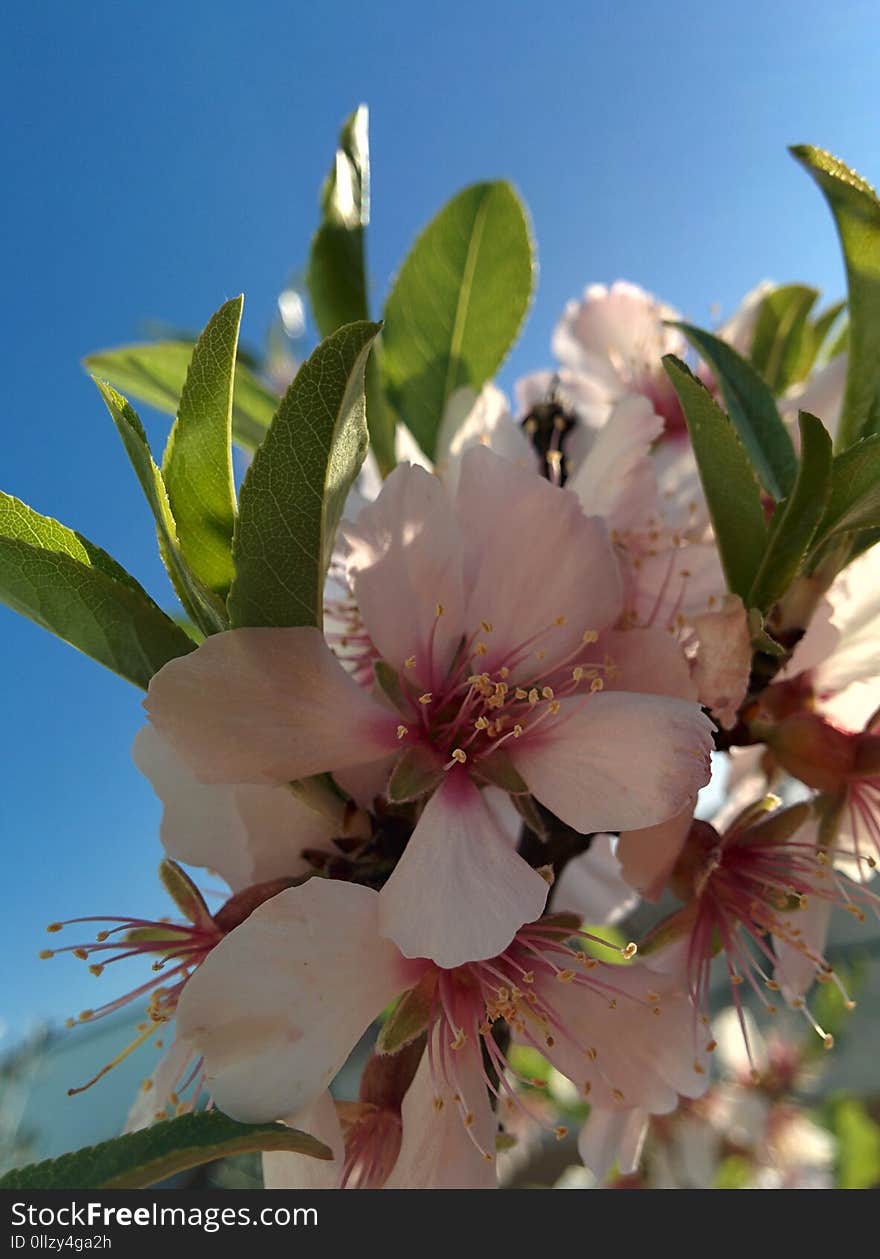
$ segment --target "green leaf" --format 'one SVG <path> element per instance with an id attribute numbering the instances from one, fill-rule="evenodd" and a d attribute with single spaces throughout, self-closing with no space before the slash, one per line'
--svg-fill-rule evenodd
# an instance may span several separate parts
<path id="1" fill-rule="evenodd" d="M 880 431 L 880 200 L 871 185 L 829 152 L 802 144 L 791 149 L 792 154 L 807 170 L 825 195 L 836 223 L 843 251 L 848 283 L 849 331 L 849 355 L 846 387 L 837 444 L 840 449 L 845 449 L 861 437 Z"/>
<path id="2" fill-rule="evenodd" d="M 723 341 L 709 333 L 684 323 L 674 325 L 681 329 L 709 365 L 718 380 L 731 421 L 739 436 L 763 487 L 777 501 L 790 494 L 797 472 L 797 460 L 792 441 L 779 414 L 773 397 L 764 381 L 752 366 Z"/>
<path id="3" fill-rule="evenodd" d="M 188 568 L 203 586 L 225 598 L 234 573 L 231 552 L 236 510 L 231 451 L 233 391 L 236 356 L 243 301 L 240 296 L 224 304 L 210 320 L 194 349 L 176 415 L 163 458 L 162 471 L 182 557 Z"/>
<path id="4" fill-rule="evenodd" d="M 193 649 L 195 643 L 154 603 L 138 583 L 106 553 L 55 520 L 40 515 L 16 499 L 0 493 L 0 600 L 136 685 L 146 688 L 152 675 L 168 661 Z"/>
<path id="5" fill-rule="evenodd" d="M 415 746 L 404 751 L 392 771 L 386 790 L 387 797 L 393 803 L 401 803 L 416 800 L 434 790 L 445 777 L 443 763 L 436 753 L 421 746 Z"/>
<path id="6" fill-rule="evenodd" d="M 96 384 L 118 431 L 131 463 L 154 517 L 158 535 L 160 552 L 176 592 L 188 614 L 202 631 L 208 634 L 228 628 L 223 603 L 199 581 L 186 564 L 180 549 L 175 521 L 172 515 L 162 474 L 153 460 L 145 431 L 137 414 L 125 398 L 104 382 L 96 380 Z"/>
<path id="7" fill-rule="evenodd" d="M 48 1160 L 10 1171 L 0 1178 L 0 1189 L 19 1190 L 64 1189 L 137 1189 L 153 1185 L 187 1169 L 236 1154 L 265 1151 L 285 1151 L 324 1160 L 332 1159 L 332 1150 L 311 1135 L 280 1124 L 249 1125 L 237 1122 L 215 1110 L 206 1113 L 192 1114 L 156 1123 L 151 1127 Z"/>
<path id="8" fill-rule="evenodd" d="M 512 187 L 504 181 L 471 185 L 452 199 L 428 225 L 405 260 L 387 300 L 383 335 L 385 384 L 392 403 L 429 458 L 436 454 L 436 437 L 447 400 L 457 388 L 468 385 L 478 390 L 495 373 L 521 328 L 531 297 L 534 267 L 529 227 L 522 205 Z"/>
<path id="9" fill-rule="evenodd" d="M 175 415 L 193 352 L 193 341 L 179 340 L 137 344 L 96 352 L 84 358 L 83 363 L 91 375 L 106 380 L 119 391 L 171 415 Z M 240 350 L 236 370 L 232 421 L 234 440 L 246 450 L 255 451 L 262 442 L 279 400 L 241 360 Z"/>
<path id="10" fill-rule="evenodd" d="M 762 376 L 773 393 L 777 395 L 807 374 L 812 364 L 817 348 L 808 317 L 818 298 L 818 290 L 802 285 L 792 284 L 774 288 L 763 298 L 758 312 L 750 355 L 751 364 Z"/>
<path id="11" fill-rule="evenodd" d="M 820 315 L 816 319 L 812 325 L 812 333 L 815 345 L 814 359 L 828 339 L 831 332 L 846 307 L 846 300 L 841 300 L 830 307 Z M 835 347 L 840 342 L 840 336 L 845 330 L 845 320 L 843 327 L 832 345 L 828 354 L 829 358 L 834 357 Z"/>
<path id="12" fill-rule="evenodd" d="M 364 394 L 364 371 L 368 353 L 381 325 L 361 322 L 345 326 L 321 343 L 301 367 L 281 403 L 264 442 L 247 473 L 241 491 L 239 517 L 233 545 L 235 575 L 227 602 L 233 626 L 322 626 L 323 584 L 345 499 L 367 452 Z"/>
<path id="13" fill-rule="evenodd" d="M 730 590 L 746 599 L 761 561 L 767 540 L 759 487 L 743 443 L 731 421 L 715 403 L 708 391 L 680 359 L 668 354 L 663 363 L 682 405 L 715 532 L 720 555 Z"/>
<path id="14" fill-rule="evenodd" d="M 841 1098 L 834 1107 L 833 1126 L 838 1146 L 838 1189 L 875 1189 L 880 1183 L 880 1126 L 870 1116 L 862 1102 L 854 1098 Z"/>
<path id="15" fill-rule="evenodd" d="M 429 1025 L 433 1013 L 436 991 L 436 979 L 434 973 L 429 973 L 418 985 L 404 993 L 381 1028 L 376 1043 L 376 1051 L 382 1055 L 395 1054 L 422 1034 Z"/>
<path id="16" fill-rule="evenodd" d="M 315 322 L 322 337 L 326 337 L 345 324 L 370 319 L 366 259 L 366 233 L 370 211 L 370 180 L 368 108 L 361 104 L 343 125 L 333 166 L 324 184 L 321 200 L 322 222 L 312 241 L 307 274 L 307 283 Z M 366 411 L 371 445 L 381 472 L 385 475 L 395 466 L 394 432 L 395 419 L 384 398 L 379 367 L 380 344 L 375 344 L 366 371 Z"/>
<path id="17" fill-rule="evenodd" d="M 778 506 L 771 523 L 770 539 L 746 605 L 766 611 L 784 594 L 797 574 L 807 553 L 827 503 L 831 481 L 832 440 L 819 419 L 805 412 L 800 412 L 801 458 L 797 479 L 790 497 Z"/>
<path id="18" fill-rule="evenodd" d="M 817 545 L 833 534 L 880 527 L 880 433 L 863 439 L 835 457 L 832 465 L 830 493 L 824 515 L 818 528 L 815 541 Z"/>

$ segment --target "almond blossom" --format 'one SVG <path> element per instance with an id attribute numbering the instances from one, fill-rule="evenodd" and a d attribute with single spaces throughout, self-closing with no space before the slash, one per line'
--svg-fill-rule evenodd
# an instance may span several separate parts
<path id="1" fill-rule="evenodd" d="M 496 955 L 543 908 L 547 884 L 517 854 L 481 788 L 493 783 L 516 795 L 527 791 L 580 833 L 647 827 L 675 814 L 708 778 L 711 722 L 688 700 L 644 692 L 638 682 L 647 644 L 610 634 L 622 608 L 618 567 L 601 520 L 585 516 L 574 496 L 481 447 L 466 451 L 454 502 L 439 479 L 418 468 L 401 465 L 347 531 L 349 579 L 366 632 L 380 659 L 377 694 L 370 694 L 347 674 L 317 629 L 242 629 L 212 636 L 193 652 L 166 665 L 151 681 L 147 705 L 153 723 L 200 781 L 277 785 L 331 770 L 344 788 L 397 801 L 420 801 L 417 825 L 381 896 L 381 929 L 409 957 L 429 957 L 447 968 Z M 635 758 L 642 770 L 634 780 L 629 770 Z M 670 649 L 651 640 L 654 654 Z"/>
<path id="2" fill-rule="evenodd" d="M 406 957 L 380 931 L 380 895 L 367 888 L 314 878 L 267 901 L 218 947 L 189 983 L 177 1010 L 181 1033 L 203 1055 L 207 1084 L 217 1104 L 233 1117 L 257 1122 L 282 1114 L 298 1116 L 315 1105 L 366 1028 L 396 996 L 401 998 L 378 1043 L 388 1052 L 426 1034 L 426 1049 L 402 1105 L 402 1138 L 396 1169 L 407 1168 L 398 1185 L 393 1172 L 386 1187 L 467 1186 L 494 1165 L 495 1132 L 506 1107 L 522 1107 L 515 1073 L 493 1029 L 502 1019 L 516 1040 L 538 1048 L 595 1107 L 581 1141 L 586 1158 L 592 1157 L 591 1123 L 602 1128 L 607 1111 L 626 1127 L 642 1123 L 644 1115 L 674 1109 L 680 1093 L 696 1097 L 705 1088 L 705 1066 L 692 1050 L 692 1011 L 688 999 L 647 967 L 605 965 L 579 947 L 585 935 L 553 914 L 523 927 L 499 956 L 449 969 Z"/>

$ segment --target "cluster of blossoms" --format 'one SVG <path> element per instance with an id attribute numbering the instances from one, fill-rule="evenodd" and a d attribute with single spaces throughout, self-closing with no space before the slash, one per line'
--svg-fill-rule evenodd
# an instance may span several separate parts
<path id="1" fill-rule="evenodd" d="M 769 676 L 753 670 L 753 630 L 741 599 L 728 593 L 681 407 L 660 359 L 686 351 L 675 313 L 633 285 L 594 286 L 567 308 L 553 338 L 558 366 L 520 381 L 514 409 L 495 386 L 452 396 L 432 466 L 413 448 L 384 482 L 365 474 L 344 515 L 328 586 L 324 628 L 239 628 L 216 634 L 154 675 L 134 756 L 163 803 L 164 880 L 185 922 L 110 921 L 95 940 L 71 946 L 95 971 L 134 954 L 151 958 L 155 974 L 125 999 L 150 997 L 138 1043 L 175 1029 L 129 1120 L 136 1127 L 207 1096 L 224 1112 L 243 1121 L 282 1120 L 317 1135 L 334 1153 L 330 1163 L 284 1153 L 265 1156 L 267 1187 L 494 1188 L 504 1132 L 545 1120 L 516 1068 L 516 1045 L 540 1051 L 590 1108 L 577 1148 L 595 1176 L 636 1169 L 648 1121 L 706 1093 L 714 1044 L 709 1017 L 710 971 L 726 975 L 749 1072 L 763 1070 L 747 1006 L 798 1009 L 829 1045 L 809 1006 L 812 983 L 839 983 L 824 948 L 832 908 L 862 917 L 878 904 L 869 886 L 880 847 L 880 685 L 871 651 L 880 620 L 876 551 L 865 552 L 824 590 L 799 592 L 811 615 L 779 614 L 785 657 Z M 846 358 L 839 354 L 783 400 L 783 414 L 813 409 L 834 429 Z M 616 947 L 596 927 L 662 895 L 664 915 L 643 941 Z M 354 1047 L 382 1019 L 357 1100 L 341 1101 L 328 1090 Z M 712 751 L 731 760 L 731 784 L 721 817 L 694 820 L 698 794 L 709 782 Z M 213 913 L 179 863 L 213 870 L 229 884 L 229 899 Z M 717 334 L 737 349 L 747 346 L 760 302 L 757 292 Z M 712 372 L 694 367 L 711 390 Z"/>

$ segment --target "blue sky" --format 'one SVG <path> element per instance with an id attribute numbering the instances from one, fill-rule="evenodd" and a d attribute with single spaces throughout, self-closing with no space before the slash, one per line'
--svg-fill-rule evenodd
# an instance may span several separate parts
<path id="1" fill-rule="evenodd" d="M 784 151 L 787 143 L 806 141 L 832 148 L 874 182 L 880 177 L 876 98 L 880 55 L 872 0 L 655 4 L 652 0 L 415 4 L 168 2 L 36 0 L 7 10 L 0 62 L 5 188 L 0 208 L 5 300 L 1 486 L 84 533 L 113 553 L 164 602 L 168 597 L 148 514 L 103 406 L 78 364 L 88 350 L 137 338 L 150 319 L 196 328 L 230 295 L 246 292 L 245 335 L 260 340 L 285 274 L 303 263 L 338 125 L 359 100 L 371 105 L 374 164 L 370 264 L 378 297 L 416 231 L 463 183 L 496 175 L 512 178 L 530 206 L 540 251 L 540 284 L 528 327 L 504 372 L 504 381 L 547 362 L 551 329 L 565 300 L 593 280 L 634 279 L 705 323 L 715 303 L 726 313 L 759 278 L 807 280 L 834 296 L 843 289 L 836 240 L 819 193 Z M 152 876 L 159 858 L 156 802 L 130 763 L 129 746 L 142 718 L 136 690 L 0 606 L 3 883 L 0 1018 L 16 1031 L 38 1017 L 60 1018 L 113 993 L 111 975 L 95 981 L 72 961 L 37 962 L 45 922 L 80 913 L 163 910 Z M 147 416 L 157 446 L 166 422 Z"/>

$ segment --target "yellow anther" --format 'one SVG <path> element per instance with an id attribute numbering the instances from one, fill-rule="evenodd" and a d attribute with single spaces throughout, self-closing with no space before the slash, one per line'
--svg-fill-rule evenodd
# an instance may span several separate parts
<path id="1" fill-rule="evenodd" d="M 638 945 L 634 942 L 629 942 L 621 951 L 624 958 L 628 960 L 635 956 L 638 950 Z"/>
<path id="2" fill-rule="evenodd" d="M 586 1054 L 590 1061 L 596 1062 L 598 1057 L 598 1051 L 593 1047 L 587 1048 Z"/>
<path id="3" fill-rule="evenodd" d="M 488 653 L 488 646 L 483 642 L 479 642 L 475 645 L 474 654 L 477 656 L 483 657 Z"/>
<path id="4" fill-rule="evenodd" d="M 717 1047 L 717 1041 L 713 1039 L 706 1044 L 705 1049 L 706 1053 L 711 1053 L 715 1051 Z"/>
<path id="5" fill-rule="evenodd" d="M 592 1087 L 592 1083 L 590 1081 L 586 1081 L 582 1087 L 582 1092 L 585 1097 L 589 1096 L 591 1092 Z"/>
<path id="6" fill-rule="evenodd" d="M 528 701 L 531 706 L 533 706 L 537 704 L 539 700 L 539 694 L 536 688 L 532 688 L 528 693 Z"/>
<path id="7" fill-rule="evenodd" d="M 435 612 L 436 617 L 441 617 L 444 613 L 445 609 L 442 603 L 438 602 L 436 605 Z"/>
<path id="8" fill-rule="evenodd" d="M 582 643 L 586 645 L 595 643 L 598 639 L 598 632 L 594 630 L 585 630 L 582 636 Z"/>
<path id="9" fill-rule="evenodd" d="M 694 1060 L 693 1064 L 693 1068 L 696 1073 L 700 1075 L 705 1075 L 705 1069 L 698 1060 Z"/>
<path id="10" fill-rule="evenodd" d="M 63 924 L 59 922 L 54 922 L 49 924 L 46 928 L 47 932 L 51 933 L 55 933 L 62 930 Z"/>
<path id="11" fill-rule="evenodd" d="M 489 723 L 487 719 L 483 716 L 479 716 L 474 723 L 475 729 L 482 731 L 488 727 Z"/>
<path id="12" fill-rule="evenodd" d="M 428 692 L 423 694 L 419 697 L 418 702 L 423 705 L 427 705 L 431 703 L 433 698 L 432 693 Z"/>
<path id="13" fill-rule="evenodd" d="M 826 1033 L 823 1037 L 823 1045 L 826 1050 L 831 1050 L 834 1046 L 834 1038 L 832 1034 Z"/>
<path id="14" fill-rule="evenodd" d="M 546 649 L 541 649 L 535 652 L 536 660 L 541 661 L 545 659 L 547 654 Z"/>
<path id="15" fill-rule="evenodd" d="M 563 1125 L 559 1125 L 554 1129 L 555 1135 L 557 1140 L 562 1140 L 566 1138 L 568 1134 L 568 1128 Z"/>
<path id="16" fill-rule="evenodd" d="M 141 1087 L 142 1091 L 146 1093 L 151 1091 L 154 1086 L 153 1080 L 149 1077 L 142 1080 Z"/>
<path id="17" fill-rule="evenodd" d="M 590 688 L 591 692 L 595 693 L 603 690 L 604 686 L 603 678 L 596 677 L 591 681 Z"/>
<path id="18" fill-rule="evenodd" d="M 623 1102 L 625 1098 L 623 1091 L 618 1088 L 614 1088 L 611 1090 L 613 1099 L 619 1102 Z"/>
<path id="19" fill-rule="evenodd" d="M 403 739 L 408 733 L 408 729 L 405 725 L 401 724 L 397 726 L 397 736 L 398 740 Z"/>
<path id="20" fill-rule="evenodd" d="M 564 626 L 567 622 L 567 618 L 564 614 L 555 619 L 554 626 L 560 627 Z"/>
<path id="21" fill-rule="evenodd" d="M 88 952 L 83 948 L 75 948 L 72 954 L 80 960 L 86 960 L 88 957 Z"/>
<path id="22" fill-rule="evenodd" d="M 521 737 L 524 732 L 524 729 L 522 725 L 518 723 L 516 723 L 513 728 L 513 735 L 515 739 Z"/>
<path id="23" fill-rule="evenodd" d="M 572 671 L 572 677 L 575 682 L 578 683 L 584 678 L 584 670 L 582 666 L 576 666 Z"/>
<path id="24" fill-rule="evenodd" d="M 480 624 L 483 631 L 488 634 L 492 632 L 494 627 L 493 627 L 492 623 L 486 620 L 481 620 Z"/>
<path id="25" fill-rule="evenodd" d="M 43 949 L 38 955 L 41 960 L 46 960 L 51 958 L 55 955 L 53 950 Z"/>
<path id="26" fill-rule="evenodd" d="M 404 667 L 408 669 L 414 668 L 416 664 L 416 655 L 411 655 L 405 659 L 404 663 Z"/>
<path id="27" fill-rule="evenodd" d="M 98 977 L 103 973 L 104 967 L 102 964 L 96 964 L 89 965 L 89 970 L 94 976 Z"/>
<path id="28" fill-rule="evenodd" d="M 510 673 L 510 669 L 506 666 L 502 666 L 498 671 L 499 677 L 503 679 L 507 679 Z"/>
<path id="29" fill-rule="evenodd" d="M 572 969 L 567 968 L 557 972 L 556 979 L 559 982 L 569 982 L 574 979 L 575 973 Z"/>
<path id="30" fill-rule="evenodd" d="M 96 937 L 96 941 L 100 943 L 106 941 L 110 934 L 109 930 L 102 930 L 97 933 Z"/>
<path id="31" fill-rule="evenodd" d="M 546 700 L 552 700 L 554 697 L 554 692 L 552 688 L 548 686 L 543 686 L 541 693 L 542 697 Z"/>
<path id="32" fill-rule="evenodd" d="M 526 690 L 520 687 L 516 687 L 514 694 L 516 699 L 519 700 L 525 700 L 528 694 Z"/>
<path id="33" fill-rule="evenodd" d="M 65 1025 L 69 1030 L 76 1026 L 76 1020 L 69 1017 L 65 1019 Z"/>
<path id="34" fill-rule="evenodd" d="M 90 1009 L 86 1009 L 80 1013 L 79 1018 L 79 1022 L 86 1022 L 90 1020 L 94 1015 L 94 1011 Z"/>
<path id="35" fill-rule="evenodd" d="M 561 708 L 560 701 L 553 699 L 548 705 L 548 710 L 551 715 L 557 715 L 560 711 Z"/>
<path id="36" fill-rule="evenodd" d="M 453 760 L 454 760 L 461 764 L 465 763 L 467 759 L 466 753 L 461 748 L 456 748 L 451 755 Z"/>

